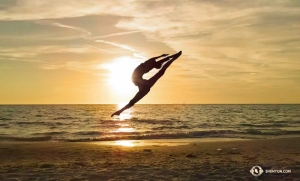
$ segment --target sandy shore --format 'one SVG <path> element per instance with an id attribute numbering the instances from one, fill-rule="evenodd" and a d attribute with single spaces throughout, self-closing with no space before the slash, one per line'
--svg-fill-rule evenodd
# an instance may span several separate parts
<path id="1" fill-rule="evenodd" d="M 169 144 L 166 142 L 158 142 L 152 141 L 151 144 L 141 144 L 146 142 L 141 141 L 131 142 L 125 142 L 118 145 L 110 144 L 116 142 L 111 142 L 107 144 L 87 143 L 0 143 L 0 180 L 70 180 L 74 181 L 85 180 L 97 181 L 110 180 L 203 180 L 223 180 L 227 181 L 234 180 L 300 180 L 300 138 L 283 138 L 281 139 L 262 140 L 208 141 L 195 140 L 191 141 L 181 141 L 176 140 Z M 254 165 L 259 165 L 266 169 L 289 169 L 293 172 L 289 174 L 264 174 L 258 179 L 250 174 L 250 170 Z M 121 146 L 123 143 L 129 147 Z"/>

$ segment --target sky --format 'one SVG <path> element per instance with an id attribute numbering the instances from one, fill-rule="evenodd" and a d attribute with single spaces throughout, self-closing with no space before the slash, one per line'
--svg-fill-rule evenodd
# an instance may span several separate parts
<path id="1" fill-rule="evenodd" d="M 135 67 L 149 58 L 166 53 L 170 55 L 182 50 L 183 54 L 168 69 L 165 74 L 151 89 L 150 93 L 139 102 L 145 104 L 213 104 L 300 103 L 300 0 L 253 0 L 249 1 L 235 0 L 74 0 L 0 0 L 0 104 L 118 104 L 128 102 L 138 90 L 131 81 L 131 74 Z M 152 77 L 158 70 L 153 70 L 143 78 Z"/>

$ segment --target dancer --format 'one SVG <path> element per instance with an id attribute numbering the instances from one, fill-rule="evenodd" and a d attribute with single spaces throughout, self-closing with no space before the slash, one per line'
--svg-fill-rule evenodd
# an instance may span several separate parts
<path id="1" fill-rule="evenodd" d="M 130 102 L 125 106 L 121 109 L 112 114 L 111 117 L 115 115 L 119 115 L 125 110 L 131 107 L 145 96 L 150 90 L 152 86 L 156 83 L 159 78 L 163 76 L 166 70 L 173 62 L 175 60 L 182 54 L 182 51 L 179 52 L 171 56 L 166 57 L 169 54 L 164 54 L 160 56 L 151 58 L 138 66 L 134 71 L 132 75 L 132 82 L 137 86 L 138 86 L 139 90 L 138 92 Z M 160 69 L 153 77 L 148 80 L 144 79 L 143 80 L 143 75 L 153 69 L 154 68 Z M 157 61 L 155 60 L 162 57 L 165 57 L 164 59 Z M 162 64 L 165 63 L 164 65 Z"/>

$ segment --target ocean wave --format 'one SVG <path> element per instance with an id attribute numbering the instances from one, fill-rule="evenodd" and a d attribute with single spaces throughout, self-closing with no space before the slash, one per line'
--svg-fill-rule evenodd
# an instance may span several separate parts
<path id="1" fill-rule="evenodd" d="M 1 120 L 5 121 L 12 120 L 11 118 L 0 117 L 0 121 Z"/>
<path id="2" fill-rule="evenodd" d="M 49 136 L 54 135 L 61 135 L 68 134 L 68 132 L 62 131 L 52 131 L 54 132 L 49 132 L 35 133 L 30 134 L 33 135 L 47 135 Z"/>
<path id="3" fill-rule="evenodd" d="M 149 119 L 143 119 L 133 118 L 135 119 L 130 119 L 130 121 L 135 122 L 147 124 L 160 124 L 171 125 L 179 121 L 175 120 L 165 120 Z"/>
<path id="4" fill-rule="evenodd" d="M 257 124 L 245 123 L 241 123 L 240 126 L 251 127 L 262 127 L 260 128 L 269 127 L 290 127 L 290 125 L 280 122 L 282 123 L 278 123 L 262 124 Z"/>
<path id="5" fill-rule="evenodd" d="M 213 130 L 211 131 L 195 131 L 191 132 L 173 133 L 161 133 L 151 134 L 134 133 L 130 133 L 129 135 L 123 134 L 125 133 L 118 134 L 106 135 L 103 137 L 96 137 L 82 138 L 66 139 L 62 141 L 73 142 L 80 142 L 101 141 L 111 141 L 123 139 L 145 140 L 150 139 L 170 139 L 191 138 L 196 138 L 217 137 L 224 137 L 226 135 L 230 137 L 233 137 L 230 135 L 239 134 L 240 132 L 229 130 Z"/>
<path id="6" fill-rule="evenodd" d="M 15 124 L 20 125 L 28 125 L 32 124 L 43 123 L 41 122 L 30 122 L 22 121 L 18 121 L 20 122 L 16 122 Z"/>
<path id="7" fill-rule="evenodd" d="M 52 137 L 50 136 L 33 137 L 21 137 L 5 136 L 0 136 L 0 141 L 14 141 L 29 142 L 47 141 L 51 141 L 52 139 Z"/>
<path id="8" fill-rule="evenodd" d="M 2 123 L 4 124 L 0 124 L 0 127 L 9 127 L 9 124 L 8 124 Z"/>
<path id="9" fill-rule="evenodd" d="M 288 130 L 290 131 L 286 130 L 264 130 L 252 129 L 248 129 L 244 131 L 246 131 L 246 133 L 253 135 L 275 135 L 279 136 L 286 135 L 300 135 L 300 130 Z"/>
<path id="10" fill-rule="evenodd" d="M 153 127 L 152 130 L 157 130 L 172 129 L 192 129 L 188 126 L 184 125 L 180 126 L 165 126 Z"/>
<path id="11" fill-rule="evenodd" d="M 94 131 L 82 131 L 78 132 L 70 133 L 76 136 L 117 136 L 134 135 L 138 135 L 142 134 L 141 132 L 137 132 L 131 131 L 133 132 L 119 131 L 104 132 Z"/>
<path id="12" fill-rule="evenodd" d="M 80 119 L 77 117 L 66 116 L 63 116 L 59 117 L 51 118 L 54 120 L 61 120 L 70 119 L 68 120 L 73 119 Z"/>
<path id="13" fill-rule="evenodd" d="M 275 136 L 296 135 L 300 135 L 300 130 L 293 130 L 289 131 L 285 130 L 263 130 L 251 129 L 247 129 L 242 131 L 228 130 L 220 130 L 198 131 L 183 132 L 173 133 L 156 133 L 149 131 L 143 133 L 139 132 L 135 132 L 123 133 L 125 132 L 117 133 L 107 133 L 95 131 L 84 131 L 75 133 L 71 133 L 74 136 L 70 136 L 70 133 L 63 132 L 58 132 L 38 133 L 34 135 L 42 135 L 44 136 L 28 137 L 16 137 L 9 135 L 0 135 L 0 141 L 9 141 L 32 142 L 49 141 L 72 142 L 83 142 L 104 141 L 127 140 L 136 140 L 159 139 L 170 139 L 193 138 L 257 138 L 257 136 L 264 138 L 268 138 L 265 136 Z M 58 134 L 60 136 L 54 136 Z"/>
<path id="14" fill-rule="evenodd" d="M 103 132 L 95 131 L 79 131 L 81 132 L 76 132 L 71 134 L 80 135 L 91 135 L 89 136 L 98 135 L 103 135 L 104 133 Z"/>
<path id="15" fill-rule="evenodd" d="M 16 122 L 15 124 L 20 125 L 37 125 L 52 126 L 56 126 L 69 125 L 73 125 L 77 123 L 68 123 L 58 122 L 54 122 L 38 121 L 33 122 L 29 121 L 18 121 L 20 122 Z"/>
<path id="16" fill-rule="evenodd" d="M 132 133 L 128 135 L 121 134 L 107 135 L 107 134 L 102 137 L 92 137 L 82 138 L 66 139 L 62 139 L 59 141 L 74 142 L 81 142 L 104 141 L 112 141 L 124 139 L 136 140 L 159 139 L 170 139 L 193 138 L 226 138 L 224 137 L 231 138 L 255 138 L 257 137 L 254 137 L 259 135 L 264 136 L 268 135 L 272 136 L 279 135 L 277 136 L 292 135 L 300 135 L 300 130 L 292 131 L 286 131 L 282 130 L 270 132 L 265 132 L 257 130 L 255 132 L 252 128 L 252 130 L 243 131 L 225 130 L 221 130 L 199 131 L 186 132 L 176 133 L 157 133 L 155 134 L 147 132 L 149 134 L 133 133 Z"/>

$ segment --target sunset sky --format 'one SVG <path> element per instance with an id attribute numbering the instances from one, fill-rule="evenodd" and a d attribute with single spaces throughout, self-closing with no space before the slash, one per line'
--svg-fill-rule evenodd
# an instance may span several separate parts
<path id="1" fill-rule="evenodd" d="M 0 104 L 113 104 L 129 101 L 139 89 L 131 83 L 131 74 L 134 68 L 148 58 L 166 53 L 172 54 L 182 50 L 182 56 L 174 62 L 163 76 L 140 103 L 158 104 L 163 103 L 197 103 L 201 104 L 222 103 L 300 103 L 300 0 L 294 0 L 168 0 L 0 0 Z M 145 78 L 151 77 L 158 71 L 153 69 Z"/>

